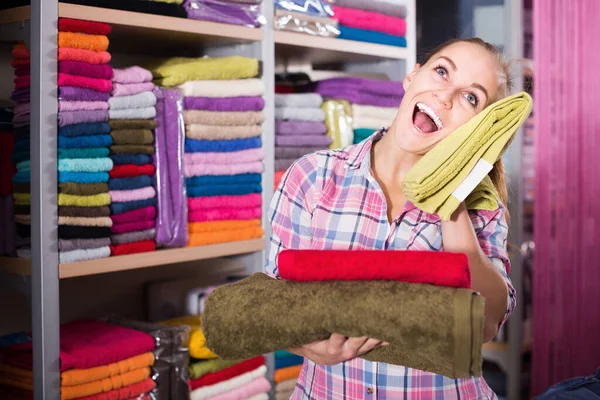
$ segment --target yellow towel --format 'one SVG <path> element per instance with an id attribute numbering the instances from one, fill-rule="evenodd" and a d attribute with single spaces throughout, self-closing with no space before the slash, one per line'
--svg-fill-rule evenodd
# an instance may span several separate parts
<path id="1" fill-rule="evenodd" d="M 15 205 L 30 205 L 31 203 L 31 194 L 27 193 L 13 193 L 13 194 Z"/>
<path id="2" fill-rule="evenodd" d="M 86 207 L 103 206 L 111 204 L 111 196 L 107 193 L 103 193 L 95 195 L 87 196 L 81 196 L 58 193 L 58 206 L 73 206 Z"/>
<path id="3" fill-rule="evenodd" d="M 448 220 L 462 201 L 466 201 L 468 208 L 492 210 L 498 208 L 498 197 L 488 175 L 492 165 L 500 158 L 513 139 L 518 129 L 530 114 L 532 107 L 532 99 L 527 93 L 521 92 L 494 103 L 462 126 L 458 128 L 426 154 L 409 172 L 404 179 L 403 186 L 404 193 L 413 204 L 425 212 L 438 214 L 441 219 Z"/>
<path id="4" fill-rule="evenodd" d="M 217 355 L 206 347 L 206 340 L 201 328 L 201 316 L 186 316 L 184 317 L 176 318 L 161 322 L 164 324 L 172 326 L 180 326 L 185 325 L 190 327 L 189 341 L 188 345 L 190 356 L 197 359 L 208 359 L 217 358 Z"/>

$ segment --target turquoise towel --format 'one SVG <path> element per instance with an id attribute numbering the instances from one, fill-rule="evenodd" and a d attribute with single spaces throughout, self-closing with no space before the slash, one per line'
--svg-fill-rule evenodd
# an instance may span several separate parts
<path id="1" fill-rule="evenodd" d="M 58 170 L 61 172 L 105 172 L 110 171 L 113 167 L 113 162 L 110 158 L 104 157 L 106 158 L 88 158 L 66 159 L 58 159 Z"/>
<path id="2" fill-rule="evenodd" d="M 17 171 L 13 177 L 12 181 L 15 182 L 22 183 L 26 183 L 30 182 L 30 171 Z"/>
<path id="3" fill-rule="evenodd" d="M 89 136 L 70 137 L 60 136 L 58 138 L 58 148 L 78 148 L 101 147 L 107 147 L 112 145 L 113 141 L 111 135 L 93 135 Z"/>
<path id="4" fill-rule="evenodd" d="M 219 196 L 224 195 L 242 195 L 254 193 L 262 193 L 262 188 L 261 184 L 253 183 L 243 183 L 245 184 L 227 185 L 214 185 L 192 186 L 188 186 L 186 189 L 187 193 L 187 197 Z"/>
<path id="5" fill-rule="evenodd" d="M 241 184 L 239 183 L 260 183 L 262 178 L 261 179 L 261 174 L 255 173 L 245 173 L 247 174 L 229 175 L 207 175 L 190 177 L 186 178 L 186 185 L 191 186 L 214 185 Z"/>
<path id="6" fill-rule="evenodd" d="M 289 357 L 296 357 L 296 355 L 287 351 L 288 350 L 277 350 L 275 353 L 275 359 L 281 359 Z"/>
<path id="7" fill-rule="evenodd" d="M 27 151 L 15 152 L 14 151 L 11 157 L 12 164 L 16 164 L 22 161 L 29 160 L 30 158 L 30 153 L 28 149 Z"/>
<path id="8" fill-rule="evenodd" d="M 58 172 L 58 179 L 59 183 L 67 182 L 84 183 L 82 184 L 95 183 L 99 183 L 108 182 L 109 176 L 108 172 Z"/>
<path id="9" fill-rule="evenodd" d="M 30 160 L 24 160 L 26 161 L 22 161 L 16 164 L 16 169 L 19 171 L 30 171 L 31 169 Z"/>
<path id="10" fill-rule="evenodd" d="M 407 42 L 405 37 L 395 36 L 380 32 L 348 27 L 343 25 L 339 25 L 340 34 L 337 38 L 342 39 L 381 44 L 399 47 L 407 47 Z"/>
<path id="11" fill-rule="evenodd" d="M 90 148 L 58 149 L 58 159 L 80 159 L 101 158 L 108 157 L 110 153 L 109 148 L 105 147 L 94 147 Z"/>

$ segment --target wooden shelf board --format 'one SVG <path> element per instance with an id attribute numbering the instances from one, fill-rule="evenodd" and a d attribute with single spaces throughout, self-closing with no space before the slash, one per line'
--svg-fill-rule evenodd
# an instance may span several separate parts
<path id="1" fill-rule="evenodd" d="M 0 257 L 0 272 L 4 272 L 16 274 L 21 275 L 31 275 L 31 265 L 30 260 L 21 258 L 4 257 Z"/>
<path id="2" fill-rule="evenodd" d="M 276 57 L 310 61 L 320 63 L 354 61 L 396 60 L 408 58 L 409 50 L 405 48 L 371 43 L 351 41 L 342 39 L 315 36 L 294 32 L 274 31 L 274 40 L 276 47 Z"/>
<path id="3" fill-rule="evenodd" d="M 507 352 L 508 350 L 508 344 L 504 342 L 488 342 L 483 344 L 483 349 L 489 351 Z"/>

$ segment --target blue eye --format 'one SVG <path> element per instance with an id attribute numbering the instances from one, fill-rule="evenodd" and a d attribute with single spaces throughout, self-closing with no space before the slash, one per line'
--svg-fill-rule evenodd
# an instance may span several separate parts
<path id="1" fill-rule="evenodd" d="M 467 95 L 466 98 L 472 105 L 476 107 L 478 104 L 478 98 L 473 94 L 471 93 Z"/>
<path id="2" fill-rule="evenodd" d="M 435 71 L 441 76 L 445 78 L 447 76 L 447 72 L 446 68 L 442 67 L 443 66 L 439 66 L 435 68 Z"/>

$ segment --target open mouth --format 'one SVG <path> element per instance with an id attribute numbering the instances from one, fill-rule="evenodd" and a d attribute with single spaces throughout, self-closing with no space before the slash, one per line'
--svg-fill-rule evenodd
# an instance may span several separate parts
<path id="1" fill-rule="evenodd" d="M 426 105 L 422 103 L 416 103 L 413 113 L 413 123 L 421 132 L 426 133 L 433 133 L 444 128 L 440 118 L 437 115 L 431 108 Z"/>

